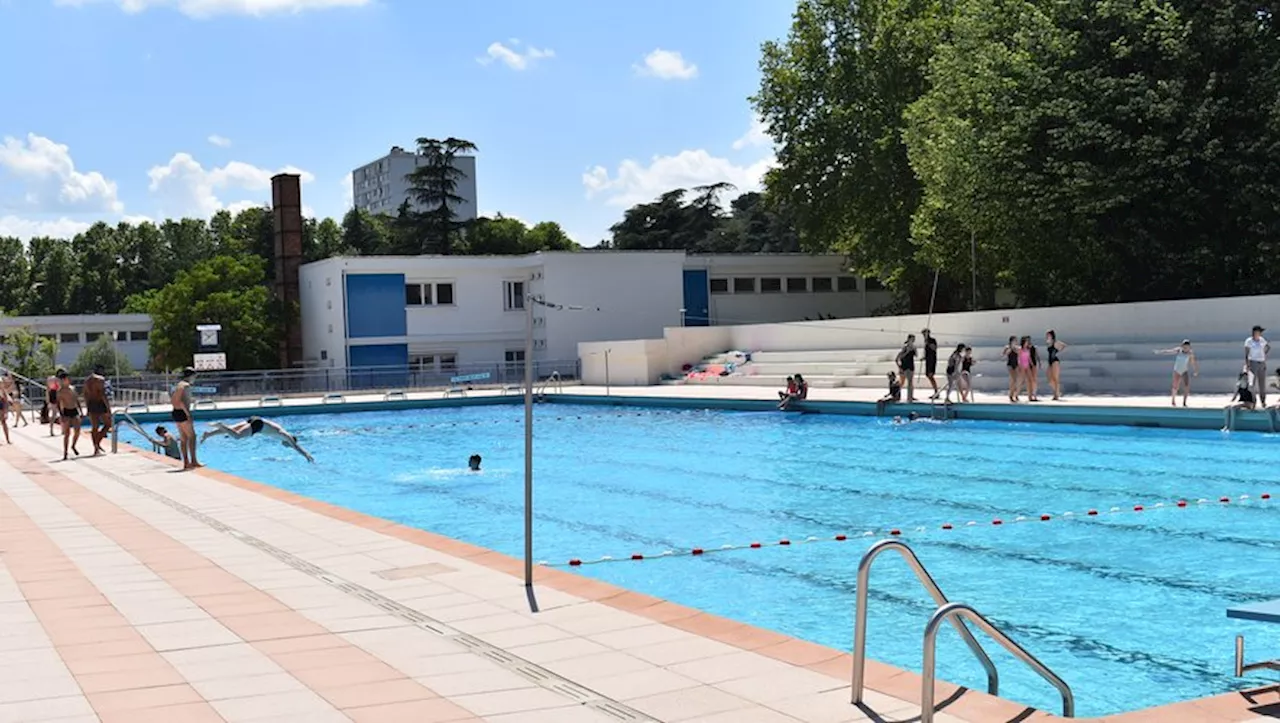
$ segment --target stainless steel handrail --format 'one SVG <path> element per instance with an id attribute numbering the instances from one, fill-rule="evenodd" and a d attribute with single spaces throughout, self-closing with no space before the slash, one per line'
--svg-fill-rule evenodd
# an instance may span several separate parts
<path id="1" fill-rule="evenodd" d="M 563 390 L 561 377 L 558 371 L 554 371 L 546 378 L 545 378 L 537 393 L 537 396 L 544 396 L 549 386 L 554 382 L 557 394 L 562 393 Z"/>
<path id="2" fill-rule="evenodd" d="M 892 549 L 902 556 L 937 605 L 944 606 L 950 602 L 909 546 L 899 540 L 882 540 L 871 546 L 863 556 L 858 566 L 856 598 L 851 700 L 853 704 L 863 703 L 866 654 L 867 602 L 870 569 L 873 562 L 881 553 Z M 999 680 L 996 666 L 961 620 L 951 620 L 963 640 L 985 669 L 988 681 L 988 692 L 993 695 L 998 694 Z"/>
<path id="3" fill-rule="evenodd" d="M 972 607 L 966 604 L 953 602 L 942 605 L 934 613 L 925 628 L 922 678 L 921 723 L 932 723 L 934 714 L 935 657 L 937 633 L 943 622 L 954 622 L 963 616 L 1056 688 L 1062 696 L 1063 717 L 1074 718 L 1074 697 L 1068 684 L 1031 654 L 998 629 Z"/>

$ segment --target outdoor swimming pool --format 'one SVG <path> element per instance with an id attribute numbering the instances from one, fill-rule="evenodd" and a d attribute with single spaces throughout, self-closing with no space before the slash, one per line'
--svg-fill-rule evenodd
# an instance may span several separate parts
<path id="1" fill-rule="evenodd" d="M 537 406 L 535 557 L 554 563 L 751 543 L 849 534 L 849 540 L 587 565 L 576 570 L 625 587 L 847 651 L 852 637 L 855 567 L 871 540 L 863 531 L 899 528 L 951 599 L 970 603 L 1066 679 L 1075 692 L 1079 717 L 1113 713 L 1238 689 L 1248 683 L 1232 677 L 1233 636 L 1250 632 L 1250 658 L 1280 655 L 1275 635 L 1264 626 L 1225 619 L 1226 606 L 1280 597 L 1280 501 L 1259 496 L 1279 493 L 1280 446 L 1274 437 L 1252 434 L 972 422 L 891 424 L 888 420 L 839 416 L 588 407 L 554 404 Z M 314 467 L 270 440 L 212 440 L 202 448 L 202 460 L 221 470 L 518 556 L 522 553 L 523 447 L 521 407 L 493 406 L 290 417 L 281 420 L 318 458 Z M 872 575 L 868 652 L 872 658 L 919 671 L 922 629 L 934 606 L 897 556 L 884 556 Z M 1060 704 L 1055 691 L 992 642 L 985 645 L 1001 670 L 1001 695 L 1056 713 Z M 939 645 L 939 677 L 985 690 L 983 671 L 952 630 L 944 628 Z M 465 460 L 473 451 L 484 455 L 484 473 L 468 474 Z"/>

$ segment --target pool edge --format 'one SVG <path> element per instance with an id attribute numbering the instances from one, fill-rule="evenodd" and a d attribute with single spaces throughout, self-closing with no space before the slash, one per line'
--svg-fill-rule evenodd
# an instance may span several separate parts
<path id="1" fill-rule="evenodd" d="M 851 679 L 851 654 L 570 572 L 541 566 L 535 568 L 535 583 L 738 648 L 847 682 Z M 523 561 L 493 550 L 435 533 L 394 522 L 207 467 L 194 470 L 198 475 L 378 533 L 476 563 L 519 579 L 523 574 Z M 1259 703 L 1249 697 L 1264 691 L 1280 692 L 1280 686 L 1265 686 L 1094 718 L 1078 719 L 1111 723 L 1148 723 L 1175 721 L 1197 721 L 1203 723 L 1246 723 L 1265 716 L 1255 708 L 1265 708 L 1275 703 Z M 1065 720 L 1055 715 L 1016 702 L 938 680 L 935 700 L 942 701 L 937 710 L 971 721 L 1032 721 Z M 866 688 L 918 705 L 921 701 L 922 678 L 919 674 L 875 660 L 867 660 Z M 120 452 L 137 455 L 169 467 L 179 466 L 176 460 L 122 443 Z"/>

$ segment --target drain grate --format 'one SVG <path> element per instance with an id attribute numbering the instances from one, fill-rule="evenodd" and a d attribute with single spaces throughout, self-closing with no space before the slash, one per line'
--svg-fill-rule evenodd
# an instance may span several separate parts
<path id="1" fill-rule="evenodd" d="M 336 589 L 372 604 L 390 614 L 455 643 L 548 690 L 617 720 L 632 723 L 661 723 L 655 719 L 637 710 L 585 687 L 536 664 L 512 654 L 370 589 L 343 579 L 332 573 L 269 543 L 230 526 L 178 501 L 107 470 L 97 469 L 101 474 L 132 490 L 253 547 L 292 567 Z"/>

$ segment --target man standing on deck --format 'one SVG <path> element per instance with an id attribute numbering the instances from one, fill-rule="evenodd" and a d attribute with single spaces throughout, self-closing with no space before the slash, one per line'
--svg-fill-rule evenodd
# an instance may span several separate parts
<path id="1" fill-rule="evenodd" d="M 178 427 L 179 431 L 180 448 L 184 469 L 191 469 L 203 466 L 197 460 L 197 441 L 193 417 L 191 409 L 191 386 L 197 371 L 191 367 L 185 367 L 181 379 L 175 387 L 171 395 L 171 417 Z"/>
<path id="2" fill-rule="evenodd" d="M 1251 337 L 1245 341 L 1245 371 L 1251 374 L 1253 383 L 1256 388 L 1257 403 L 1259 407 L 1265 407 L 1267 367 L 1267 360 L 1271 346 L 1262 335 L 1265 330 L 1262 326 L 1255 325 L 1252 330 Z"/>
<path id="3" fill-rule="evenodd" d="M 91 427 L 91 437 L 94 448 L 94 457 L 103 454 L 102 443 L 111 428 L 112 422 L 111 412 L 106 391 L 106 379 L 103 373 L 105 368 L 100 364 L 94 366 L 93 372 L 84 382 L 83 391 Z"/>
<path id="4" fill-rule="evenodd" d="M 81 429 L 81 415 L 80 398 L 69 378 L 69 374 L 65 371 L 60 370 L 57 375 L 59 387 L 55 395 L 56 405 L 54 413 L 58 415 L 61 423 L 63 437 L 64 461 L 68 459 L 68 447 L 79 457 L 77 446 Z"/>

